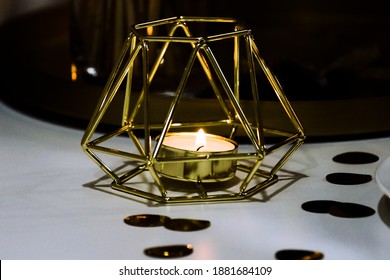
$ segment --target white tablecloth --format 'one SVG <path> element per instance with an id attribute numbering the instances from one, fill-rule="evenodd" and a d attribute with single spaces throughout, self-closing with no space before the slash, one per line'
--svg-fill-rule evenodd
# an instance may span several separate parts
<path id="1" fill-rule="evenodd" d="M 97 181 L 105 175 L 81 150 L 80 141 L 84 131 L 49 123 L 17 112 L 1 103 L 0 108 L 0 152 L 1 158 L 0 181 L 0 259 L 151 259 L 142 252 L 148 247 L 178 244 L 192 244 L 195 252 L 184 259 L 274 259 L 277 251 L 285 249 L 300 249 L 321 251 L 327 259 L 390 259 L 390 215 L 389 198 L 382 193 L 375 181 L 359 185 L 335 185 L 326 181 L 325 176 L 333 172 L 350 172 L 374 175 L 379 164 L 390 155 L 390 138 L 338 142 L 316 143 L 305 143 L 282 169 L 303 176 L 293 183 L 280 181 L 248 201 L 189 205 L 185 204 L 157 206 L 113 190 L 109 186 L 110 181 Z M 136 214 L 160 214 L 175 218 L 203 219 L 211 222 L 211 226 L 204 230 L 189 232 L 170 231 L 163 227 L 145 228 L 126 225 L 122 220 L 127 216 Z M 375 209 L 376 215 L 363 218 L 340 218 L 329 215 L 305 212 L 301 207 L 302 203 L 312 200 L 330 200 L 358 203 Z M 378 155 L 380 159 L 374 163 L 359 165 L 349 165 L 332 162 L 333 156 L 348 151 L 363 151 Z M 100 187 L 92 188 L 93 182 L 99 182 Z"/>

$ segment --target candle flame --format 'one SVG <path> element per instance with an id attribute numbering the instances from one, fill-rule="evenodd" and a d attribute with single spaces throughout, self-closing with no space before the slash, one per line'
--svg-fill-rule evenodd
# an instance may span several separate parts
<path id="1" fill-rule="evenodd" d="M 203 129 L 200 129 L 197 134 L 195 144 L 197 152 L 198 151 L 202 148 L 206 146 L 206 135 Z"/>

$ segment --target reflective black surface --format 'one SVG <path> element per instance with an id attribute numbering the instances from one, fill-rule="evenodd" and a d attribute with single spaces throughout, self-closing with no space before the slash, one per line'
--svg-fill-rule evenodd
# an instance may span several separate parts
<path id="1" fill-rule="evenodd" d="M 375 0 L 369 3 L 363 2 L 350 3 L 337 1 L 300 1 L 299 4 L 288 1 L 261 3 L 261 9 L 253 9 L 251 1 L 230 2 L 214 1 L 178 1 L 177 5 L 166 5 L 157 16 L 187 15 L 210 16 L 232 16 L 242 19 L 251 27 L 257 43 L 268 65 L 278 78 L 298 115 L 307 133 L 307 141 L 323 141 L 385 136 L 390 135 L 390 81 L 390 60 L 388 34 L 390 19 L 387 14 L 386 2 Z M 65 4 L 34 12 L 8 21 L 1 26 L 0 33 L 3 42 L 0 47 L 2 96 L 3 100 L 19 109 L 55 122 L 85 127 L 92 114 L 105 82 L 105 77 L 98 81 L 80 76 L 78 80 L 71 82 L 70 66 L 72 61 L 70 53 L 70 12 L 69 1 Z M 199 88 L 188 96 L 191 104 L 200 111 L 213 105 L 214 101 L 208 99 L 208 93 Z M 103 120 L 106 125 L 113 125 L 122 107 L 121 98 L 113 103 L 113 112 Z M 158 104 L 168 102 L 161 96 L 155 96 L 151 99 Z M 265 108 L 272 107 L 275 101 L 270 98 L 264 102 Z M 262 88 L 262 97 L 267 97 L 266 88 Z M 265 119 L 274 118 L 278 114 L 272 114 Z M 242 79 L 242 86 L 247 82 Z M 241 95 L 245 100 L 245 92 Z"/>

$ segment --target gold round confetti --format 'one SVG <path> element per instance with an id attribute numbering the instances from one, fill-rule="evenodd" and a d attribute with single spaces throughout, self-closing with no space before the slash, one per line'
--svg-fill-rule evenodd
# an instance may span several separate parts
<path id="1" fill-rule="evenodd" d="M 137 214 L 139 215 L 134 215 L 126 217 L 124 220 L 125 223 L 132 226 L 143 227 L 154 227 L 163 226 L 166 221 L 171 219 L 168 217 L 163 215 L 149 214 Z"/>
<path id="2" fill-rule="evenodd" d="M 170 230 L 179 231 L 195 231 L 205 229 L 209 227 L 210 226 L 210 222 L 206 220 L 188 219 L 169 219 L 171 220 L 167 220 L 164 224 L 164 227 Z"/>
<path id="3" fill-rule="evenodd" d="M 193 253 L 193 249 L 192 245 L 188 244 L 186 245 L 174 245 L 155 247 L 148 248 L 144 250 L 144 252 L 147 256 L 159 258 L 175 258 L 184 257 L 189 255 Z"/>
<path id="4" fill-rule="evenodd" d="M 276 253 L 275 255 L 276 259 L 281 260 L 319 260 L 323 259 L 324 256 L 322 252 L 316 251 L 307 250 L 293 249 L 284 249 L 286 250 L 281 250 Z"/>

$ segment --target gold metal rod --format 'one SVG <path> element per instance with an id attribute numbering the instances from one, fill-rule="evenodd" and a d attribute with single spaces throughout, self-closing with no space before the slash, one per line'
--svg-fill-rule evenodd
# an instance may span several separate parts
<path id="1" fill-rule="evenodd" d="M 146 170 L 146 164 L 139 166 L 127 172 L 120 177 L 119 176 L 119 181 L 118 183 L 122 184 Z"/>
<path id="2" fill-rule="evenodd" d="M 220 91 L 213 78 L 211 73 L 210 68 L 207 63 L 205 58 L 199 52 L 198 54 L 199 58 L 202 66 L 211 86 L 220 105 L 224 113 L 228 118 L 230 123 L 231 122 L 235 119 L 234 118 L 230 112 L 226 103 Z"/>
<path id="3" fill-rule="evenodd" d="M 234 94 L 237 100 L 240 100 L 240 37 L 236 37 L 234 38 L 233 59 L 233 72 L 234 74 L 233 79 L 233 83 L 234 89 L 233 87 Z M 234 136 L 237 130 L 237 125 L 231 127 L 230 138 L 232 139 Z M 238 118 L 237 114 L 231 117 L 235 119 L 234 120 L 235 122 Z M 237 30 L 237 26 L 235 26 L 235 30 Z"/>
<path id="4" fill-rule="evenodd" d="M 198 175 L 198 181 L 197 179 L 196 185 L 199 191 L 199 196 L 203 199 L 207 198 L 208 195 L 202 183 L 202 181 Z"/>
<path id="5" fill-rule="evenodd" d="M 149 98 L 150 100 L 149 93 L 150 80 L 149 73 L 149 48 L 147 43 L 144 40 L 142 43 L 143 46 L 142 51 L 143 67 L 142 65 L 143 71 L 143 92 L 142 97 L 143 95 L 144 117 L 144 148 L 145 154 L 148 160 L 150 160 L 152 156 L 152 142 L 150 132 L 150 113 Z"/>
<path id="6" fill-rule="evenodd" d="M 166 42 L 163 46 L 155 62 L 149 75 L 149 84 L 151 84 L 154 77 L 157 71 L 159 66 L 160 66 L 168 47 L 170 42 Z M 144 90 L 142 90 L 137 102 L 135 106 L 134 105 L 134 109 L 130 118 L 130 122 L 133 122 L 135 117 L 137 114 L 140 108 L 143 101 L 144 95 Z M 169 31 L 169 35 L 172 36 L 178 27 L 179 26 L 173 26 L 171 30 Z"/>
<path id="7" fill-rule="evenodd" d="M 121 55 L 111 73 L 108 81 L 99 100 L 98 105 L 93 114 L 81 141 L 82 146 L 86 144 L 92 136 L 95 131 L 97 126 L 101 119 L 103 115 L 102 108 L 103 104 L 106 104 L 105 100 L 110 99 L 110 96 L 113 95 L 110 91 L 111 87 L 115 80 L 117 74 L 122 66 L 126 53 L 130 46 L 129 41 L 126 41 L 122 49 Z"/>
<path id="8" fill-rule="evenodd" d="M 182 16 L 178 18 L 180 21 L 193 22 L 204 22 L 223 23 L 233 23 L 237 22 L 237 19 L 229 17 L 206 17 L 188 16 Z"/>
<path id="9" fill-rule="evenodd" d="M 260 191 L 265 189 L 274 184 L 274 183 L 278 181 L 278 177 L 276 175 L 274 176 L 269 178 L 269 179 L 258 184 L 253 187 L 246 190 L 245 191 L 245 197 L 251 197 Z"/>
<path id="10" fill-rule="evenodd" d="M 142 156 L 128 152 L 115 149 L 102 146 L 96 146 L 98 145 L 91 146 L 87 145 L 87 149 L 101 152 L 107 154 L 118 156 L 128 159 L 136 160 L 142 162 L 146 162 L 146 160 L 144 156 Z"/>
<path id="11" fill-rule="evenodd" d="M 232 124 L 234 125 L 231 126 L 231 130 L 229 136 L 230 139 L 233 139 L 237 131 L 237 125 Z"/>
<path id="12" fill-rule="evenodd" d="M 162 19 L 150 21 L 149 22 L 136 24 L 134 28 L 137 29 L 147 28 L 153 26 L 163 25 L 178 22 L 209 22 L 230 23 L 228 22 L 233 23 L 237 22 L 237 20 L 233 18 L 227 17 L 220 17 L 216 18 L 212 17 L 204 17 L 184 16 L 180 16 L 176 17 L 173 17 Z"/>
<path id="13" fill-rule="evenodd" d="M 255 173 L 254 175 L 261 177 L 267 178 L 268 179 L 272 177 L 269 171 L 266 171 L 258 168 Z M 252 167 L 249 167 L 245 165 L 241 164 L 237 164 L 236 169 L 237 167 L 237 170 L 247 173 L 250 173 L 252 169 Z"/>
<path id="14" fill-rule="evenodd" d="M 238 36 L 243 36 L 247 34 L 247 30 L 239 30 L 241 31 L 236 31 L 223 34 L 208 36 L 208 37 L 186 36 L 188 37 L 180 36 L 182 37 L 162 36 L 152 36 L 150 35 L 146 37 L 140 37 L 144 40 L 148 42 L 159 42 L 180 43 L 193 43 L 195 44 L 201 40 L 207 43 L 229 39 L 234 38 Z"/>
<path id="15" fill-rule="evenodd" d="M 246 189 L 253 177 L 256 173 L 262 162 L 262 160 L 257 160 L 250 171 L 242 182 L 242 183 L 240 187 L 239 194 L 242 195 L 245 191 Z"/>
<path id="16" fill-rule="evenodd" d="M 118 176 L 102 161 L 101 162 L 100 158 L 89 149 L 86 149 L 85 151 L 88 156 L 97 164 L 99 168 L 103 170 L 107 175 L 115 181 L 118 182 L 119 180 Z"/>
<path id="17" fill-rule="evenodd" d="M 198 195 L 194 196 L 184 196 L 170 197 L 167 199 L 163 199 L 159 198 L 156 202 L 173 204 L 190 203 L 194 203 L 215 202 L 219 202 L 241 200 L 248 198 L 248 197 L 235 194 L 229 194 L 211 195 L 209 194 L 208 196 L 204 198 Z"/>
<path id="18" fill-rule="evenodd" d="M 267 149 L 267 154 L 270 154 L 277 150 L 278 150 L 290 144 L 299 140 L 300 136 L 299 132 L 298 134 L 296 134 L 275 144 Z"/>
<path id="19" fill-rule="evenodd" d="M 167 197 L 167 191 L 164 186 L 164 185 L 161 181 L 159 176 L 157 174 L 156 170 L 155 170 L 153 165 L 149 166 L 149 171 L 155 182 L 155 184 L 158 188 L 160 192 L 162 197 Z"/>
<path id="20" fill-rule="evenodd" d="M 212 127 L 210 126 L 217 127 L 221 126 L 223 127 L 230 126 L 235 127 L 242 124 L 239 121 L 233 122 L 227 119 L 223 119 L 221 120 L 210 121 L 188 122 L 172 123 L 171 126 L 173 128 L 191 128 L 196 127 L 194 128 L 205 127 Z M 272 135 L 279 136 L 288 137 L 295 136 L 300 137 L 302 135 L 291 132 L 268 128 L 263 128 L 263 132 Z M 164 123 L 152 123 L 151 126 L 152 129 L 159 129 L 163 127 Z M 136 124 L 129 128 L 130 129 L 138 130 L 143 128 L 143 124 Z M 249 124 L 255 128 L 256 126 Z"/>
<path id="21" fill-rule="evenodd" d="M 167 132 L 172 122 L 173 116 L 177 105 L 183 92 L 185 86 L 189 77 L 189 75 L 197 55 L 198 50 L 201 46 L 201 43 L 193 48 L 192 52 L 188 60 L 182 76 L 178 87 L 176 91 L 176 93 L 168 111 L 167 116 L 164 122 L 164 125 L 162 129 L 160 138 L 157 142 L 154 151 L 153 158 L 157 157 L 157 155 Z"/>
<path id="22" fill-rule="evenodd" d="M 230 100 L 235 111 L 238 115 L 243 127 L 252 143 L 258 153 L 263 153 L 262 147 L 261 147 L 257 141 L 251 126 L 250 125 L 242 109 L 234 95 L 220 68 L 218 63 L 215 58 L 210 48 L 206 45 L 204 48 L 208 57 L 212 64 L 225 90 Z"/>
<path id="23" fill-rule="evenodd" d="M 83 147 L 89 141 L 96 129 L 101 120 L 116 94 L 123 80 L 127 73 L 128 66 L 132 61 L 132 57 L 130 57 L 128 62 L 124 65 L 127 65 L 116 75 L 119 76 L 114 83 L 114 78 L 108 82 L 109 86 L 104 91 L 99 104 L 101 104 L 96 109 L 84 135 L 82 141 Z"/>
<path id="24" fill-rule="evenodd" d="M 96 145 L 108 140 L 121 134 L 127 131 L 128 130 L 128 126 L 124 126 L 110 133 L 108 133 L 97 138 L 93 140 L 88 143 L 89 146 L 94 145 Z"/>
<path id="25" fill-rule="evenodd" d="M 129 123 L 129 113 L 131 94 L 132 84 L 134 68 L 134 64 L 130 63 L 128 72 L 127 76 L 127 80 L 125 94 L 123 109 L 122 121 L 122 125 L 130 124 Z M 134 34 L 130 34 L 130 43 L 131 41 L 129 55 L 131 55 L 131 54 L 136 47 L 136 37 Z"/>
<path id="26" fill-rule="evenodd" d="M 200 37 L 180 37 L 162 36 L 147 36 L 149 37 L 145 38 L 145 41 L 150 42 L 158 42 L 163 43 L 161 42 L 172 43 L 193 43 L 195 44 L 200 41 L 199 40 L 203 39 Z"/>
<path id="27" fill-rule="evenodd" d="M 203 121 L 197 122 L 188 122 L 172 123 L 171 126 L 173 128 L 191 128 L 196 127 L 194 128 L 216 126 L 214 127 L 223 126 L 233 126 L 241 123 L 237 122 L 233 122 L 235 123 L 230 122 L 230 120 L 217 120 L 215 121 L 207 121 L 201 122 Z M 151 129 L 159 129 L 163 127 L 164 127 L 164 123 L 153 123 L 151 124 L 150 125 Z M 134 124 L 130 129 L 138 130 L 139 129 L 143 129 L 144 125 L 145 124 Z"/>
<path id="28" fill-rule="evenodd" d="M 141 144 L 138 138 L 134 135 L 133 131 L 129 130 L 128 133 L 128 134 L 130 138 L 133 142 L 138 151 L 142 157 L 146 157 L 146 155 L 142 145 Z"/>
<path id="29" fill-rule="evenodd" d="M 144 95 L 144 89 L 142 89 L 134 106 L 132 110 L 131 114 L 129 118 L 129 123 L 134 123 L 134 120 L 140 109 L 142 107 Z"/>
<path id="30" fill-rule="evenodd" d="M 179 17 L 169 17 L 171 18 L 166 18 L 162 19 L 154 20 L 147 22 L 143 23 L 139 23 L 135 25 L 134 24 L 134 29 L 136 30 L 150 27 L 154 27 L 156 26 L 169 24 L 177 22 L 177 19 L 178 21 Z M 131 28 L 133 29 L 132 26 Z"/>
<path id="31" fill-rule="evenodd" d="M 255 114 L 256 131 L 256 135 L 258 143 L 262 150 L 264 150 L 265 141 L 264 140 L 263 134 L 261 132 L 263 128 L 263 126 L 262 119 L 260 115 L 261 107 L 258 92 L 258 88 L 256 80 L 256 73 L 255 66 L 252 53 L 251 50 L 252 46 L 251 46 L 253 42 L 247 32 L 247 36 L 245 36 L 245 44 L 247 53 L 247 57 L 249 68 L 249 72 L 251 84 L 253 101 L 253 106 Z"/>
<path id="32" fill-rule="evenodd" d="M 206 155 L 200 155 L 196 157 L 182 157 L 178 158 L 168 157 L 155 157 L 156 163 L 168 163 L 189 162 L 196 162 L 207 161 L 234 160 L 256 159 L 261 159 L 258 154 L 254 153 L 241 153 L 243 154 L 225 155 L 218 155 L 214 154 Z"/>
<path id="33" fill-rule="evenodd" d="M 282 131 L 275 129 L 267 128 L 263 128 L 263 132 L 266 133 L 277 136 L 290 137 L 296 135 L 296 134 L 292 132 Z"/>
<path id="34" fill-rule="evenodd" d="M 236 96 L 237 100 L 240 100 L 240 90 L 239 92 L 240 86 L 240 37 L 235 37 L 234 40 L 233 59 L 234 69 L 233 67 L 234 73 L 234 95 Z"/>
<path id="35" fill-rule="evenodd" d="M 273 174 L 274 174 L 280 170 L 280 169 L 287 161 L 291 156 L 303 143 L 303 141 L 297 141 L 296 144 L 291 147 L 287 152 L 274 166 L 271 172 Z"/>
<path id="36" fill-rule="evenodd" d="M 281 103 L 287 107 L 287 111 L 291 121 L 292 121 L 293 124 L 295 124 L 295 128 L 299 131 L 301 136 L 304 138 L 305 138 L 305 134 L 304 129 L 291 104 L 287 98 L 279 81 L 277 77 L 273 75 L 272 75 L 277 85 L 277 87 L 281 94 Z"/>
<path id="37" fill-rule="evenodd" d="M 288 115 L 294 126 L 303 136 L 304 132 L 303 127 L 300 122 L 292 107 L 287 99 L 281 86 L 279 82 L 265 63 L 263 58 L 260 55 L 260 53 L 255 43 L 254 44 L 253 42 L 252 47 L 254 54 L 258 61 L 268 80 L 274 89 L 281 104 Z"/>
<path id="38" fill-rule="evenodd" d="M 197 54 L 198 59 L 209 82 L 215 94 L 224 113 L 228 118 L 231 122 L 233 120 L 233 116 L 231 115 L 223 98 L 218 87 L 215 82 L 211 73 L 210 68 L 204 56 L 198 51 Z M 192 36 L 192 35 L 188 27 L 184 26 L 182 28 L 187 36 Z M 192 47 L 195 48 L 195 44 L 192 44 Z"/>
<path id="39" fill-rule="evenodd" d="M 206 43 L 223 40 L 227 39 L 236 38 L 241 36 L 245 36 L 248 32 L 248 30 L 239 30 L 235 31 L 222 34 L 208 36 L 204 38 Z"/>

